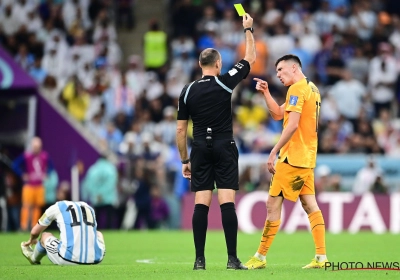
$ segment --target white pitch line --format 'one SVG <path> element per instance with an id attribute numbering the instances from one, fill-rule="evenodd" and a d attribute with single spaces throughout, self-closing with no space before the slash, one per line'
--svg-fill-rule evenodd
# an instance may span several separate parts
<path id="1" fill-rule="evenodd" d="M 192 264 L 192 262 L 161 262 L 157 261 L 157 262 L 152 259 L 143 259 L 141 260 L 136 260 L 137 263 L 150 264 L 171 264 L 175 265 L 184 264 Z"/>
<path id="2" fill-rule="evenodd" d="M 143 263 L 150 264 L 154 263 L 154 261 L 150 259 L 145 259 L 141 260 L 136 260 L 137 263 Z"/>

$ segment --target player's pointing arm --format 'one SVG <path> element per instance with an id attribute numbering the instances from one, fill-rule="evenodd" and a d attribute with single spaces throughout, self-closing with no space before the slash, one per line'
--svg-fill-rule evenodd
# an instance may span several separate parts
<path id="1" fill-rule="evenodd" d="M 274 120 L 279 120 L 283 119 L 284 113 L 284 108 L 285 104 L 279 106 L 273 98 L 270 93 L 267 82 L 258 78 L 254 78 L 255 81 L 257 81 L 256 88 L 256 90 L 260 91 L 264 96 L 264 98 L 266 102 L 267 107 L 271 115 Z"/>

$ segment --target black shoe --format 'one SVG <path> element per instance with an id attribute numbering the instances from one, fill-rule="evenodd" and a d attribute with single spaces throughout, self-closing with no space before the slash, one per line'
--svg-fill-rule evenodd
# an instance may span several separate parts
<path id="1" fill-rule="evenodd" d="M 227 269 L 234 270 L 248 270 L 248 268 L 244 266 L 238 258 L 230 255 L 228 256 Z"/>
<path id="2" fill-rule="evenodd" d="M 205 258 L 203 257 L 198 257 L 194 263 L 193 271 L 194 270 L 205 270 Z"/>

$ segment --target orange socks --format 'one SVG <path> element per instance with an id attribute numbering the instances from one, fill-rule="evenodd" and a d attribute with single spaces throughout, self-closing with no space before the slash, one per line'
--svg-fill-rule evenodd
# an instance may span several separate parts
<path id="1" fill-rule="evenodd" d="M 273 222 L 266 220 L 262 235 L 262 236 L 259 247 L 257 251 L 260 254 L 264 256 L 266 255 L 275 237 L 275 236 L 279 229 L 280 224 L 280 220 L 274 221 Z"/>
<path id="2" fill-rule="evenodd" d="M 325 227 L 324 220 L 322 214 L 323 213 L 319 210 L 308 215 L 309 220 L 311 228 L 311 231 L 314 241 L 317 255 L 326 255 L 325 238 Z"/>

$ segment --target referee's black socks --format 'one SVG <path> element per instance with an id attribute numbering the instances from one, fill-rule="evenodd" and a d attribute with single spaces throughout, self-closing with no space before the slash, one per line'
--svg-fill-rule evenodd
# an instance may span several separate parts
<path id="1" fill-rule="evenodd" d="M 202 257 L 204 256 L 206 237 L 207 228 L 208 224 L 208 217 L 209 207 L 203 204 L 195 204 L 194 211 L 192 219 L 192 224 L 194 240 L 196 252 L 196 260 L 198 257 Z"/>
<path id="2" fill-rule="evenodd" d="M 225 235 L 227 249 L 228 255 L 230 255 L 234 257 L 237 257 L 237 242 L 238 222 L 237 217 L 235 209 L 235 204 L 232 202 L 228 202 L 230 203 L 225 203 L 220 205 L 221 210 L 222 222 Z"/>

